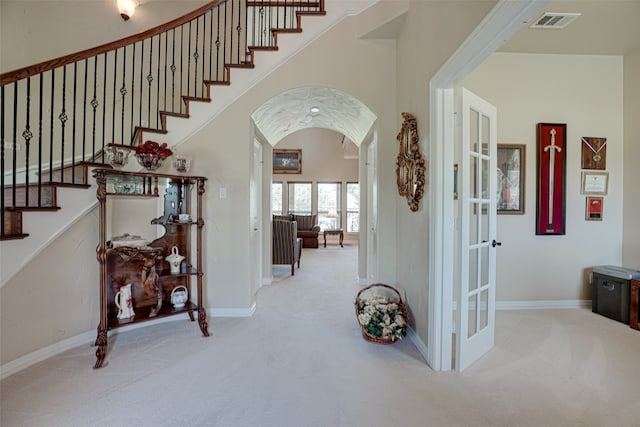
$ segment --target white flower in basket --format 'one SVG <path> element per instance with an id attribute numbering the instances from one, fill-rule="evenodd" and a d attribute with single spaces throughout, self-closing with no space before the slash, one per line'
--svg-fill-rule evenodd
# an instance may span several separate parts
<path id="1" fill-rule="evenodd" d="M 361 290 L 356 298 L 355 306 L 358 321 L 362 329 L 363 336 L 366 340 L 382 344 L 389 344 L 394 342 L 398 339 L 402 339 L 406 334 L 407 323 L 406 318 L 407 314 L 398 291 L 392 287 L 382 284 L 373 284 Z M 361 297 L 361 293 L 375 287 L 382 287 L 390 289 L 397 294 L 398 301 L 392 301 L 389 297 L 375 292 L 371 297 Z"/>

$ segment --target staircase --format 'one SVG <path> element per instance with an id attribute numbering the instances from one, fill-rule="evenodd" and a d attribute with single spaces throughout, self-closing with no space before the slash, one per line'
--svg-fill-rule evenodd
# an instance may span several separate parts
<path id="1" fill-rule="evenodd" d="M 111 144 L 134 146 L 146 139 L 157 139 L 158 135 L 171 146 L 178 146 L 286 60 L 347 16 L 356 14 L 377 1 L 311 0 L 294 1 L 288 0 L 217 0 L 173 21 L 122 40 L 0 75 L 1 120 L 0 125 L 0 187 L 3 191 L 0 209 L 0 226 L 0 287 L 52 241 L 95 206 L 95 191 L 85 191 L 93 186 L 88 170 L 97 167 L 110 167 L 104 154 Z M 305 15 L 322 17 L 317 19 L 306 18 L 304 34 L 300 24 Z M 325 1 L 332 5 L 325 11 Z"/>

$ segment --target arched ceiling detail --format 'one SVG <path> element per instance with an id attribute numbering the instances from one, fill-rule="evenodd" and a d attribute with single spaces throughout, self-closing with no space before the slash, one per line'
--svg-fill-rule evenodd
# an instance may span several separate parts
<path id="1" fill-rule="evenodd" d="M 259 107 L 251 116 L 257 128 L 271 145 L 275 145 L 284 137 L 296 131 L 309 128 L 324 128 L 333 130 L 342 134 L 358 146 L 364 141 L 369 134 L 377 117 L 369 108 L 356 98 L 335 88 L 310 86 L 291 89 L 274 96 Z M 320 111 L 313 111 L 314 107 Z"/>

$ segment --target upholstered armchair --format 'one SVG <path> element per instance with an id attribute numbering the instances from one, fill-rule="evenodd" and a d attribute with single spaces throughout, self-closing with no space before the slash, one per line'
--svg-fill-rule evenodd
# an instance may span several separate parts
<path id="1" fill-rule="evenodd" d="M 294 268 L 296 261 L 299 269 L 301 256 L 302 242 L 302 238 L 297 238 L 297 224 L 295 221 L 273 220 L 272 251 L 272 265 L 291 265 L 291 276 L 295 275 Z"/>
<path id="2" fill-rule="evenodd" d="M 303 248 L 319 248 L 318 236 L 320 231 L 320 227 L 317 223 L 317 215 L 301 215 L 293 214 L 291 216 L 293 221 L 297 221 L 297 236 L 303 239 Z"/>

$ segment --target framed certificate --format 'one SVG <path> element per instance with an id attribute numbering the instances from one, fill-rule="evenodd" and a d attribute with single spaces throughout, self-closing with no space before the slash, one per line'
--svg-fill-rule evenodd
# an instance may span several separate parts
<path id="1" fill-rule="evenodd" d="M 606 195 L 608 192 L 608 182 L 609 172 L 584 171 L 582 172 L 581 189 L 581 194 L 590 195 Z"/>

